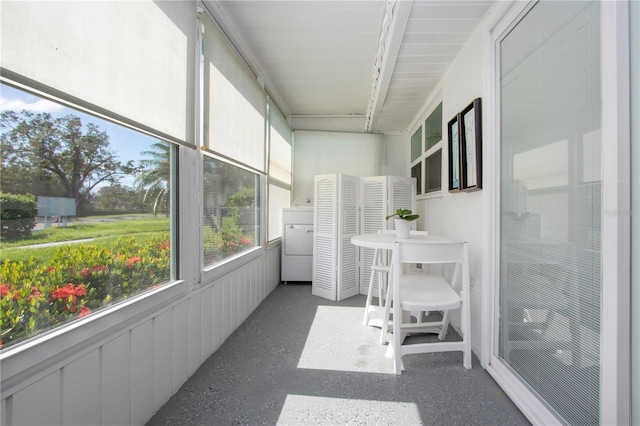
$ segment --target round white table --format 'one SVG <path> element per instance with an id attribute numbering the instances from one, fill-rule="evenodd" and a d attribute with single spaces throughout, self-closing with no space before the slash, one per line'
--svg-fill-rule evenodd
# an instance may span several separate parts
<path id="1" fill-rule="evenodd" d="M 380 249 L 393 250 L 397 239 L 395 234 L 384 233 L 380 234 L 363 234 L 351 237 L 351 243 L 357 246 L 374 249 Z M 447 237 L 428 235 L 419 235 L 411 234 L 408 240 L 412 241 L 428 243 L 441 242 L 454 242 L 455 240 Z"/>

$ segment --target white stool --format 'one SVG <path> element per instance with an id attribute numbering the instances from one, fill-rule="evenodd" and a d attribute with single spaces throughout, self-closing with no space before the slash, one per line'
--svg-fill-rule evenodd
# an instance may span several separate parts
<path id="1" fill-rule="evenodd" d="M 363 324 L 368 326 L 371 312 L 375 311 L 379 308 L 384 308 L 384 304 L 387 288 L 388 278 L 390 271 L 390 265 L 387 264 L 386 255 L 386 250 L 379 249 L 375 249 L 373 261 L 371 267 L 371 271 L 367 295 Z M 372 303 L 374 282 L 377 273 L 378 279 L 378 306 L 374 306 Z"/>

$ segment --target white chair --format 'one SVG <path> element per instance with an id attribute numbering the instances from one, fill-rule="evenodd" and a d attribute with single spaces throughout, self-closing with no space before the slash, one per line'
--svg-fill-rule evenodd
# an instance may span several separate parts
<path id="1" fill-rule="evenodd" d="M 384 309 L 388 284 L 388 279 L 391 267 L 390 268 L 387 250 L 375 249 L 371 269 L 364 315 L 363 324 L 368 326 L 370 319 L 370 314 L 378 309 Z M 373 291 L 376 274 L 378 278 L 378 305 L 377 307 L 372 304 L 373 298 Z M 410 235 L 428 235 L 428 231 L 410 231 Z M 395 234 L 396 230 L 379 230 L 377 234 Z M 418 312 L 416 316 L 422 316 Z M 381 344 L 384 342 L 381 336 Z"/>
<path id="2" fill-rule="evenodd" d="M 390 305 L 391 307 L 390 301 L 387 296 L 384 301 L 384 309 L 382 325 L 381 330 L 380 340 L 380 344 L 385 344 L 388 340 L 389 327 L 389 323 Z M 423 315 L 427 315 L 430 313 L 427 311 L 416 311 L 411 313 L 412 316 L 415 317 L 417 322 L 420 323 L 422 322 Z M 427 231 L 423 231 L 411 230 L 409 235 L 418 236 L 428 236 L 429 232 Z M 386 266 L 386 276 L 387 280 L 385 283 L 385 294 L 388 286 L 388 277 L 390 273 L 391 265 Z M 387 234 L 395 234 L 395 230 L 384 230 L 380 233 Z"/>
<path id="3" fill-rule="evenodd" d="M 470 286 L 467 243 L 423 242 L 414 242 L 407 240 L 400 240 L 395 243 L 392 262 L 391 283 L 388 296 L 392 300 L 393 310 L 393 336 L 391 342 L 393 353 L 395 374 L 402 374 L 402 356 L 408 354 L 448 351 L 463 351 L 463 366 L 467 369 L 471 368 L 470 321 Z M 406 264 L 440 265 L 455 264 L 452 280 L 448 281 L 442 274 L 404 274 L 402 266 Z M 462 341 L 450 342 L 443 342 L 449 323 L 449 310 L 461 309 L 461 327 Z M 442 320 L 417 323 L 405 322 L 405 311 L 443 311 Z M 440 341 L 431 343 L 402 344 L 405 336 L 413 332 L 437 332 Z M 456 285 L 461 280 L 461 288 Z M 385 322 L 389 320 L 387 315 Z"/>

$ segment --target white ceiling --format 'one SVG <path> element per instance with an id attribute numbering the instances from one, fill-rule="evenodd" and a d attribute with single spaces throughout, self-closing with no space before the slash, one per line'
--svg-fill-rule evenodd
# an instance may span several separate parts
<path id="1" fill-rule="evenodd" d="M 493 2 L 489 0 L 360 0 L 353 1 L 311 0 L 238 0 L 216 1 L 207 0 L 205 4 L 283 112 L 290 120 L 292 127 L 299 129 L 366 131 L 389 133 L 407 130 L 460 49 Z"/>

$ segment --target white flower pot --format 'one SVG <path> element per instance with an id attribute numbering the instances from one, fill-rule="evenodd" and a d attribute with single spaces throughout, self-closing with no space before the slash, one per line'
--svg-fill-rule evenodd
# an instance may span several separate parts
<path id="1" fill-rule="evenodd" d="M 409 238 L 410 232 L 410 221 L 404 220 L 405 219 L 394 218 L 396 234 L 398 239 L 405 239 Z"/>

